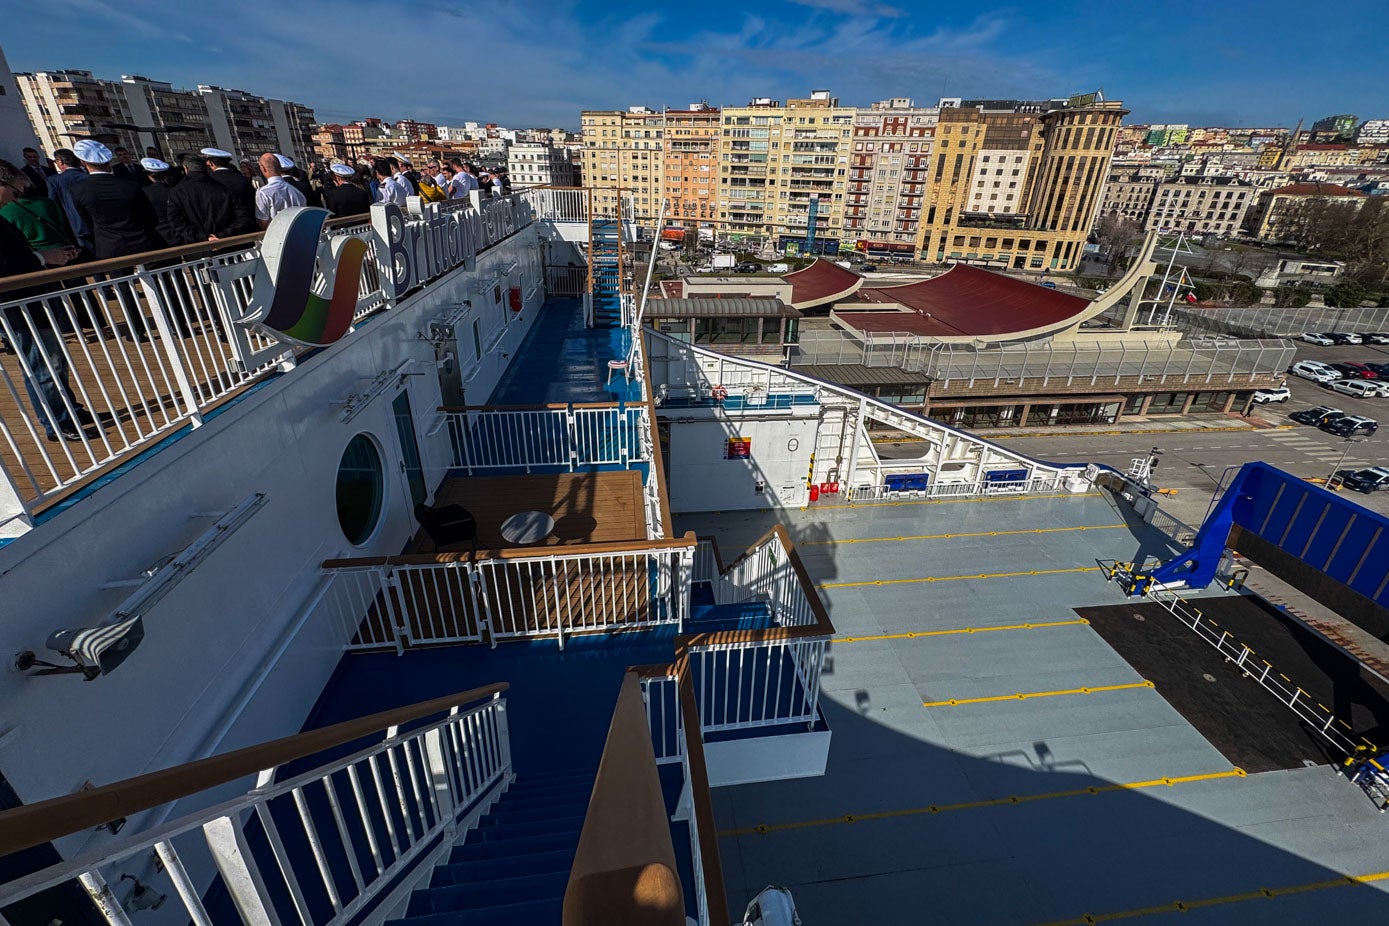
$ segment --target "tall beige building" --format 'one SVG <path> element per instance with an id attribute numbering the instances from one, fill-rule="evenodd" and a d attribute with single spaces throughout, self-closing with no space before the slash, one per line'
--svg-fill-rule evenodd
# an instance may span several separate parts
<path id="1" fill-rule="evenodd" d="M 152 80 L 138 75 L 122 76 L 121 87 L 132 122 L 137 125 L 156 126 L 166 129 L 155 138 L 153 133 L 139 132 L 139 151 L 151 146 L 170 157 L 185 151 L 195 151 L 210 144 L 212 137 L 207 108 L 198 92 L 174 89 L 169 83 Z"/>
<path id="2" fill-rule="evenodd" d="M 910 99 L 899 98 L 875 103 L 856 112 L 844 216 L 844 248 L 859 246 L 871 255 L 912 256 L 929 182 L 929 172 L 938 108 L 915 108 Z"/>
<path id="3" fill-rule="evenodd" d="M 720 135 L 720 109 L 698 102 L 683 110 L 666 109 L 664 113 L 664 134 L 663 196 L 667 203 L 666 226 L 679 225 L 689 228 L 712 224 L 717 218 L 719 182 L 718 159 L 718 142 Z"/>
<path id="4" fill-rule="evenodd" d="M 1231 177 L 1202 176 L 1174 178 L 1158 185 L 1152 207 L 1145 225 L 1146 229 L 1177 230 L 1230 237 L 1239 232 L 1249 208 L 1254 202 L 1255 189 L 1252 184 Z"/>
<path id="5" fill-rule="evenodd" d="M 625 111 L 582 111 L 581 116 L 583 139 L 582 172 L 586 186 L 593 190 L 594 209 L 597 214 L 612 214 L 616 209 L 619 195 L 630 195 L 636 221 L 649 225 L 656 221 L 660 213 L 663 190 L 664 114 L 641 106 L 634 106 Z"/>
<path id="6" fill-rule="evenodd" d="M 137 138 L 132 132 L 107 128 L 108 123 L 130 123 L 131 119 L 122 84 L 97 78 L 89 71 L 66 68 L 58 71 L 22 72 L 15 74 L 24 106 L 44 152 L 49 154 L 57 148 L 70 148 L 77 139 L 96 136 L 113 145 L 137 148 Z"/>
<path id="7" fill-rule="evenodd" d="M 769 196 L 769 180 L 774 170 L 771 160 L 772 134 L 780 140 L 782 120 L 787 116 L 779 101 L 759 97 L 743 107 L 724 107 L 718 146 L 718 232 L 736 241 L 754 239 L 759 243 L 765 239 L 771 219 L 774 194 Z"/>
<path id="8" fill-rule="evenodd" d="M 1015 269 L 1069 271 L 1078 267 L 1087 235 L 1099 207 L 1119 124 L 1126 112 L 1120 103 L 1090 95 L 1043 102 L 986 101 L 943 107 L 939 115 L 926 214 L 920 226 L 916 247 L 925 259 L 939 262 L 958 261 Z"/>

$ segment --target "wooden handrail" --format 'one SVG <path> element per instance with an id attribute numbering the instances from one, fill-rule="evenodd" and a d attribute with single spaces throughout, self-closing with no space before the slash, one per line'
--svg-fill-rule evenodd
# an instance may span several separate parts
<path id="1" fill-rule="evenodd" d="M 342 722 L 98 787 L 0 812 L 0 857 L 147 810 L 364 738 L 372 734 L 499 694 L 511 687 L 504 681 Z"/>
<path id="2" fill-rule="evenodd" d="M 598 554 L 638 553 L 695 546 L 697 542 L 692 531 L 682 537 L 663 540 L 636 540 L 550 546 L 511 548 L 499 550 L 479 550 L 475 556 L 469 551 L 427 554 L 406 554 L 393 556 L 332 559 L 322 561 L 321 568 L 332 569 L 380 566 L 443 565 L 467 561 L 480 563 L 486 560 L 551 559 L 557 557 Z"/>
<path id="3" fill-rule="evenodd" d="M 717 571 L 720 575 L 726 573 L 727 569 L 724 565 L 719 544 L 715 535 L 701 535 L 696 538 L 700 542 L 706 542 L 710 544 Z"/>
<path id="4" fill-rule="evenodd" d="M 684 926 L 684 902 L 666 809 L 638 677 L 629 670 L 623 677 L 564 896 L 562 922 L 567 926 L 593 926 L 619 923 L 637 926 Z"/>

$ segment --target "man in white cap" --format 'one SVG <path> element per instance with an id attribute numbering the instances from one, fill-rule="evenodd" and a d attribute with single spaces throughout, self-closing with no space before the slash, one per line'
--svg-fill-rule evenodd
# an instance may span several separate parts
<path id="1" fill-rule="evenodd" d="M 226 187 L 238 201 L 239 213 L 247 216 L 246 225 L 237 229 L 237 233 L 255 232 L 259 229 L 254 219 L 256 187 L 233 165 L 234 155 L 222 149 L 209 147 L 201 149 L 199 153 L 205 158 L 210 178 Z"/>
<path id="2" fill-rule="evenodd" d="M 351 166 L 335 162 L 330 169 L 333 185 L 322 192 L 323 203 L 333 216 L 347 216 L 370 212 L 371 198 L 369 193 L 353 181 L 357 171 Z"/>
<path id="3" fill-rule="evenodd" d="M 164 247 L 156 229 L 157 221 L 153 208 L 135 183 L 115 177 L 110 169 L 115 156 L 103 143 L 85 138 L 74 145 L 73 150 L 89 174 L 86 182 L 73 186 L 71 194 L 75 208 L 92 229 L 93 253 L 98 260 L 132 255 Z"/>
<path id="4" fill-rule="evenodd" d="M 304 196 L 306 205 L 317 207 L 321 205 L 321 199 L 318 193 L 302 175 L 295 162 L 287 156 L 277 153 L 276 156 L 279 161 L 284 182 L 295 188 Z"/>
<path id="5" fill-rule="evenodd" d="M 256 192 L 255 199 L 256 207 L 255 216 L 261 228 L 267 227 L 275 215 L 289 208 L 306 205 L 306 200 L 302 193 L 286 182 L 282 174 L 281 155 L 266 153 L 259 158 L 259 167 L 266 180 L 265 184 Z"/>
<path id="6" fill-rule="evenodd" d="M 169 164 L 161 159 L 147 156 L 138 161 L 149 181 L 141 188 L 141 192 L 150 203 L 156 215 L 156 228 L 167 247 L 181 243 L 177 235 L 168 221 L 168 202 L 175 178 Z"/>

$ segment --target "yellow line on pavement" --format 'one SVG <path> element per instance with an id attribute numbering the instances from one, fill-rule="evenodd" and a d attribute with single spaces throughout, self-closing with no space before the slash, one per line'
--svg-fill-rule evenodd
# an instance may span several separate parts
<path id="1" fill-rule="evenodd" d="M 852 538 L 815 541 L 803 541 L 797 545 L 803 547 L 818 545 L 825 545 L 926 540 L 1038 534 L 1060 532 L 1070 532 L 1124 528 L 1128 526 L 1122 523 L 1101 525 L 1010 530 L 956 533 L 948 533 L 929 535 L 910 535 L 891 537 Z"/>
<path id="2" fill-rule="evenodd" d="M 1022 692 L 1014 694 L 927 702 L 923 702 L 923 707 L 937 707 L 992 702 L 1023 700 L 1058 696 L 1077 695 L 1142 688 L 1155 688 L 1154 682 L 1145 680 L 1136 683 L 1034 692 Z"/>
<path id="3" fill-rule="evenodd" d="M 804 506 L 799 510 L 806 511 L 841 508 L 857 508 L 914 505 L 927 505 L 961 503 L 981 503 L 1082 497 L 1099 493 L 1092 490 L 1081 493 L 1061 493 L 1041 495 L 1013 495 L 932 499 L 913 499 L 894 501 L 868 502 L 847 502 L 836 504 L 827 504 L 818 501 L 814 506 Z"/>
<path id="4" fill-rule="evenodd" d="M 1389 870 L 1360 875 L 1344 875 L 1337 878 L 1276 888 L 1263 888 L 1235 894 L 1185 901 L 1179 900 L 1159 905 L 1101 914 L 1084 914 L 1070 919 L 1047 922 L 1044 926 L 1085 926 L 1177 912 L 1183 913 L 1204 908 L 1258 900 L 1277 899 L 1278 897 L 1328 889 L 1370 884 L 1389 879 Z"/>
<path id="5" fill-rule="evenodd" d="M 943 576 L 858 581 L 854 582 L 820 583 L 819 588 L 836 588 L 940 582 L 958 580 L 973 580 L 1014 577 L 1036 576 L 1099 571 L 1099 566 L 1079 567 L 984 574 Z"/>
<path id="6" fill-rule="evenodd" d="M 1295 425 L 1274 425 L 1263 428 L 1250 425 L 1248 426 L 1213 427 L 1193 429 L 1189 428 L 1178 428 L 1143 430 L 1108 430 L 1019 434 L 994 436 L 989 439 L 998 442 L 1003 442 L 1008 440 L 1045 437 L 1058 438 L 1088 436 L 1142 436 L 1150 434 L 1165 434 L 1180 433 L 1198 436 L 1204 433 L 1219 432 L 1244 432 L 1255 433 L 1273 430 L 1286 430 L 1293 429 Z"/>
<path id="7" fill-rule="evenodd" d="M 838 824 L 850 824 L 902 817 L 1023 804 L 1056 799 L 1146 789 L 1212 780 L 1246 777 L 1246 771 L 1236 767 L 1227 771 L 1176 777 L 1165 777 L 1125 783 L 1113 783 L 1069 790 L 1027 795 L 1016 795 L 998 798 L 857 814 L 846 814 L 834 817 L 774 824 L 763 824 L 720 831 L 720 837 L 758 835 Z"/>
<path id="8" fill-rule="evenodd" d="M 836 644 L 925 637 L 1051 628 L 1064 626 L 1089 625 L 1088 619 L 1082 619 L 995 626 L 961 628 L 897 633 L 866 636 L 831 638 L 830 642 Z"/>

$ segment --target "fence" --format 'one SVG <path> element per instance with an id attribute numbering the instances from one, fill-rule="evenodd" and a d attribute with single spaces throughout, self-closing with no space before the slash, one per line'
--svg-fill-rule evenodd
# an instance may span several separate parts
<path id="1" fill-rule="evenodd" d="M 7 301 L 0 303 L 0 336 L 14 351 L 0 353 L 0 445 L 4 467 L 25 514 L 31 514 L 96 473 L 129 458 L 184 427 L 199 425 L 207 412 L 250 383 L 292 365 L 299 350 L 239 322 L 253 306 L 254 275 L 261 264 L 259 239 L 247 235 L 232 241 L 151 252 L 146 262 L 132 266 L 113 261 L 36 274 L 29 289 L 20 289 L 21 277 L 6 282 Z M 359 221 L 330 228 L 329 237 L 364 236 L 369 252 L 360 273 L 356 322 L 388 306 L 368 225 Z M 530 217 L 519 199 L 511 205 L 520 225 Z"/>
<path id="2" fill-rule="evenodd" d="M 1189 332 L 1204 332 L 1258 338 L 1290 337 L 1306 331 L 1389 332 L 1389 308 L 1349 307 L 1342 308 L 1310 307 L 1297 308 L 1262 306 L 1249 308 L 1204 310 L 1174 308 L 1172 314 L 1177 327 Z"/>
<path id="3" fill-rule="evenodd" d="M 1047 494 L 1059 492 L 1066 488 L 1067 471 L 1037 471 L 1020 480 L 1002 481 L 988 481 L 986 472 L 979 481 L 957 482 L 929 482 L 924 489 L 908 489 L 895 487 L 889 484 L 863 484 L 847 487 L 847 499 L 852 502 L 863 502 L 876 500 L 913 498 L 922 499 L 962 498 L 1017 494 Z M 1082 472 L 1077 469 L 1068 472 L 1077 476 Z"/>
<path id="4" fill-rule="evenodd" d="M 473 562 L 424 555 L 360 560 L 331 560 L 322 564 L 333 580 L 325 595 L 331 613 L 339 620 L 349 650 L 393 648 L 443 643 L 490 642 L 540 636 L 556 636 L 562 648 L 567 635 L 642 628 L 668 624 L 682 625 L 687 616 L 689 563 L 695 543 L 636 545 L 596 544 L 555 554 L 502 555 Z"/>
<path id="5" fill-rule="evenodd" d="M 373 910 L 386 911 L 402 899 L 460 832 L 470 829 L 500 795 L 512 776 L 505 701 L 496 694 L 472 708 L 452 707 L 444 718 L 402 732 L 399 726 L 388 727 L 382 740 L 314 770 L 276 781 L 284 766 L 261 771 L 254 789 L 241 796 L 4 885 L 0 890 L 0 906 L 8 906 L 46 890 L 73 882 L 80 884 L 110 924 L 129 924 L 131 912 L 118 899 L 105 877 L 135 863 L 142 870 L 153 851 L 166 876 L 193 926 L 211 926 L 213 920 L 198 888 L 218 872 L 243 921 L 255 923 L 299 922 L 306 926 L 348 923 Z"/>
<path id="6" fill-rule="evenodd" d="M 816 719 L 821 669 L 826 638 L 791 640 L 769 640 L 691 645 L 689 649 L 689 659 L 699 703 L 701 724 L 704 733 L 797 723 L 815 724 Z"/>
<path id="7" fill-rule="evenodd" d="M 453 455 L 451 465 L 465 470 L 467 474 L 495 469 L 562 471 L 572 472 L 583 466 L 616 465 L 625 468 L 650 460 L 641 436 L 641 422 L 646 408 L 639 405 L 594 404 L 526 409 L 445 409 L 442 414 L 448 429 Z"/>

